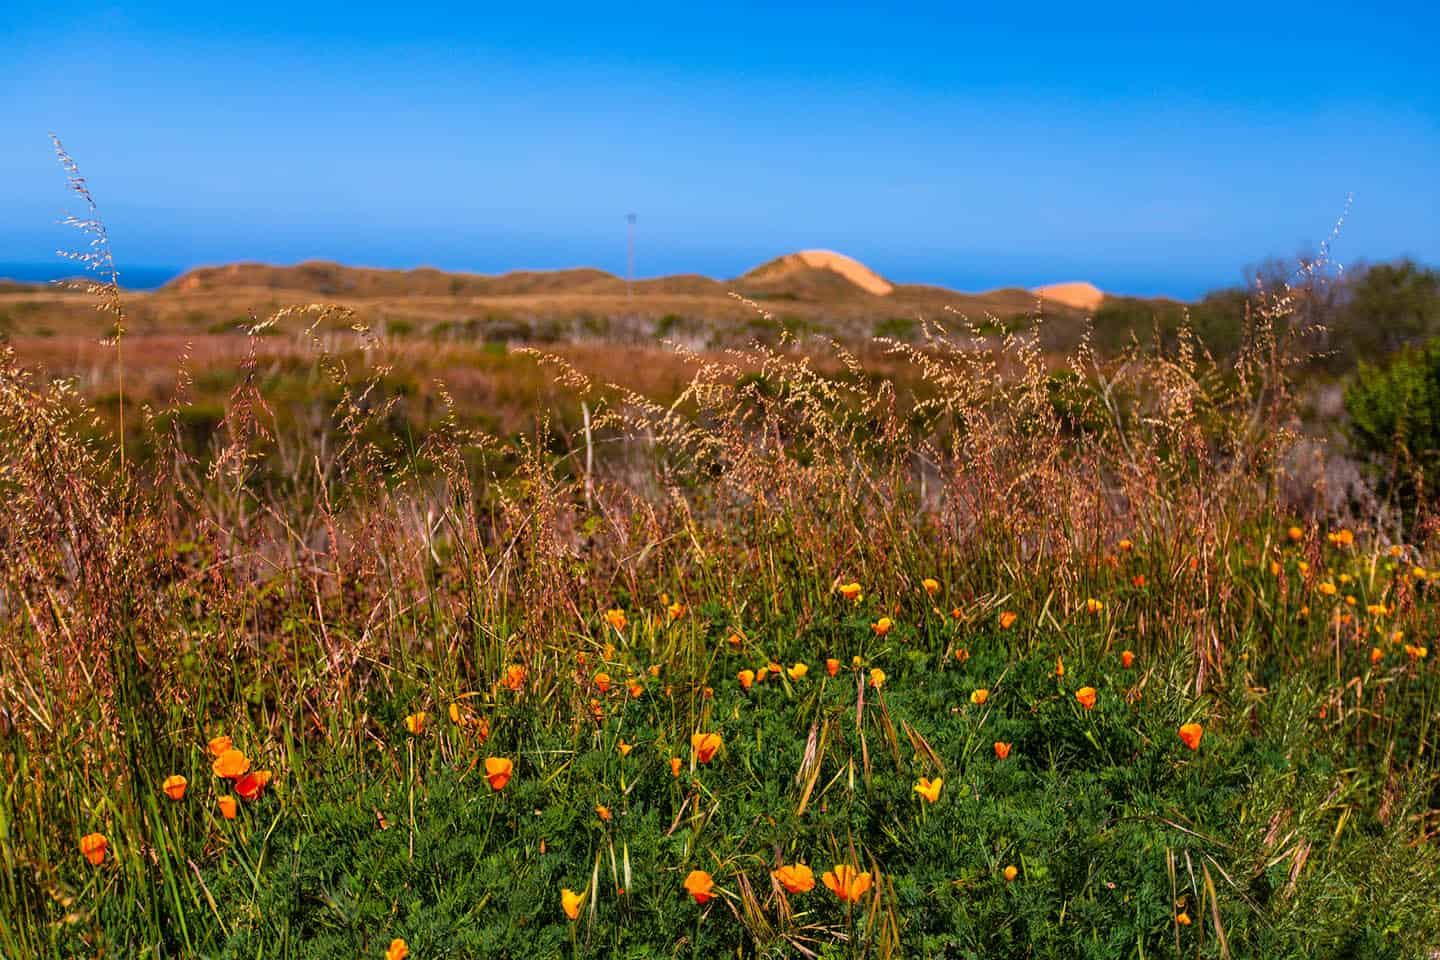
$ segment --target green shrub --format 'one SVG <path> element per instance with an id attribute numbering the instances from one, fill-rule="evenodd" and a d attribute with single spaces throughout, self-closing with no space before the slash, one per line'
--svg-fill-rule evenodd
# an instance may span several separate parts
<path id="1" fill-rule="evenodd" d="M 874 329 L 874 336 L 878 338 L 886 338 L 906 342 L 913 342 L 917 339 L 919 332 L 919 324 L 914 318 L 904 317 L 894 317 L 878 322 Z"/>
<path id="2" fill-rule="evenodd" d="M 1396 499 L 1407 511 L 1413 508 L 1426 475 L 1433 475 L 1440 464 L 1440 339 L 1432 340 L 1423 347 L 1403 350 L 1391 363 L 1380 368 L 1362 362 L 1343 398 L 1350 420 L 1350 434 L 1358 452 L 1368 459 L 1383 493 Z"/>
<path id="3" fill-rule="evenodd" d="M 678 314 L 666 314 L 655 322 L 655 339 L 660 340 L 677 335 L 693 335 L 700 331 L 700 324 L 688 317 Z"/>

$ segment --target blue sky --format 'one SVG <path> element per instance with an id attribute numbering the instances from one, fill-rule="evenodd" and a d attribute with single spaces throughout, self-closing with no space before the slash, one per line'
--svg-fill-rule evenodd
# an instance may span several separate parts
<path id="1" fill-rule="evenodd" d="M 1188 296 L 1240 279 L 1242 267 L 1269 255 L 1290 255 L 1324 240 L 1351 194 L 1355 203 L 1336 253 L 1343 262 L 1405 255 L 1440 264 L 1440 68 L 1434 53 L 1440 18 L 1430 5 L 1248 4 L 990 4 L 980 13 L 952 3 L 893 10 L 842 3 L 806 5 L 562 4 L 168 3 L 92 1 L 59 14 L 51 2 L 4 0 L 0 19 L 0 263 L 43 263 L 70 240 L 54 223 L 71 204 L 46 136 L 56 130 L 90 177 L 123 264 L 180 267 L 242 259 L 289 262 L 318 257 L 358 264 L 482 270 L 589 265 L 624 272 L 624 213 L 639 213 L 638 274 L 691 271 L 730 277 L 769 257 L 805 247 L 837 248 L 898 281 L 942 283 L 964 289 L 1086 278 L 1114 291 Z"/>

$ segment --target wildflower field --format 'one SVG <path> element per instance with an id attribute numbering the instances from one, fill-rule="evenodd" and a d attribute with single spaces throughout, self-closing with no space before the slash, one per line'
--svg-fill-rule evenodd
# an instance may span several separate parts
<path id="1" fill-rule="evenodd" d="M 341 345 L 306 337 L 333 309 L 285 309 L 264 325 L 313 347 L 313 379 L 341 400 L 307 428 L 267 401 L 265 368 L 251 357 L 225 410 L 220 443 L 197 451 L 182 432 L 186 369 L 165 407 L 77 396 L 0 353 L 0 858 L 0 956 L 29 957 L 1233 957 L 1431 957 L 1440 946 L 1440 771 L 1434 757 L 1440 713 L 1435 647 L 1440 527 L 1429 514 L 1334 514 L 1297 449 L 1291 359 L 1304 338 L 1283 292 L 1257 303 L 1244 351 L 1218 361 L 1188 334 L 1115 357 L 1043 357 L 1026 337 L 968 334 L 958 318 L 928 326 L 924 343 L 796 344 L 684 358 L 694 376 L 674 400 L 661 403 L 548 356 L 527 356 L 558 388 L 525 431 L 487 436 L 443 410 L 423 425 L 398 419 L 383 389 L 386 348 L 361 329 Z M 114 312 L 123 369 L 123 298 L 102 284 L 102 302 Z M 906 376 L 873 374 L 873 356 Z"/>

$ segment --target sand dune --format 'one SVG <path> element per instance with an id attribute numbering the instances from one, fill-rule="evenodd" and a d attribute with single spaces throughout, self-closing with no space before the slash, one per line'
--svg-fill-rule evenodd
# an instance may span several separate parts
<path id="1" fill-rule="evenodd" d="M 874 295 L 883 296 L 892 292 L 893 288 L 890 283 L 861 263 L 845 255 L 826 250 L 812 249 L 794 254 L 807 266 L 819 269 L 827 269 L 838 274 L 862 289 Z"/>
<path id="2" fill-rule="evenodd" d="M 1105 294 L 1099 288 L 1088 282 L 1075 281 L 1051 284 L 1033 288 L 1031 292 L 1045 299 L 1083 310 L 1095 310 L 1103 302 Z"/>

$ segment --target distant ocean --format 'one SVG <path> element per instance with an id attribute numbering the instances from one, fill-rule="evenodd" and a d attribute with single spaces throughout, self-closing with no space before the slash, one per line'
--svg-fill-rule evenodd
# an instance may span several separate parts
<path id="1" fill-rule="evenodd" d="M 9 280 L 27 283 L 43 283 L 60 280 L 83 278 L 89 276 L 78 264 L 58 260 L 53 264 L 21 264 L 0 262 L 0 280 Z M 137 290 L 151 290 L 156 289 L 178 276 L 182 271 L 174 268 L 158 267 L 122 267 L 119 271 L 120 284 L 123 288 Z"/>

